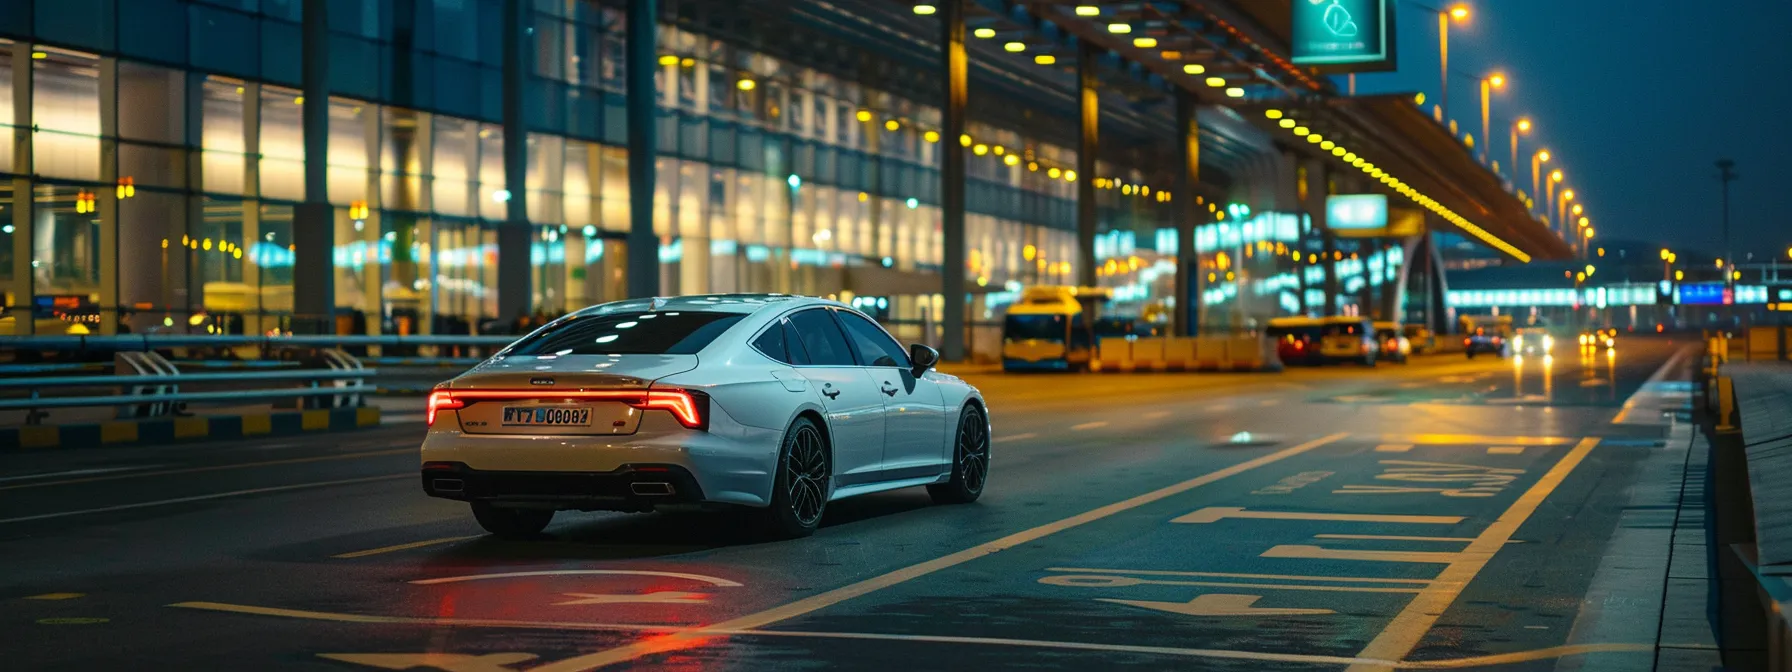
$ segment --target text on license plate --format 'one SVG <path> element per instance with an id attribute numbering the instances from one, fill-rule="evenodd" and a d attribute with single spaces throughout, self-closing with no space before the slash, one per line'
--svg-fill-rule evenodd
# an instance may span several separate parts
<path id="1" fill-rule="evenodd" d="M 504 407 L 501 424 L 506 425 L 586 426 L 590 424 L 590 409 L 585 407 L 526 406 L 528 407 Z"/>

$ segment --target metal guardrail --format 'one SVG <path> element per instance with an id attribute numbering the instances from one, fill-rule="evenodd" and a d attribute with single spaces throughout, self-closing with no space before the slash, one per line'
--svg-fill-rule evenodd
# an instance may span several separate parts
<path id="1" fill-rule="evenodd" d="M 33 397 L 38 388 L 63 387 L 97 387 L 139 385 L 161 385 L 194 383 L 284 380 L 308 380 L 313 381 L 361 379 L 378 375 L 378 369 L 345 370 L 266 371 L 262 372 L 182 374 L 175 376 L 153 375 L 97 376 L 65 376 L 0 380 L 0 390 L 25 388 L 33 390 Z"/>
<path id="2" fill-rule="evenodd" d="M 271 399 L 344 395 L 353 392 L 353 388 L 320 387 L 266 390 L 241 390 L 206 392 L 168 393 L 149 397 L 138 395 L 119 395 L 92 397 L 58 397 L 0 400 L 0 410 L 9 410 L 106 406 L 131 406 L 154 402 L 228 401 L 251 399 Z"/>
<path id="3" fill-rule="evenodd" d="M 232 335 L 126 335 L 80 336 L 40 336 L 0 337 L 0 349 L 82 350 L 87 349 L 128 350 L 151 350 L 163 348 L 220 346 L 460 346 L 503 347 L 517 340 L 521 336 L 366 336 L 344 335 L 246 336 Z"/>

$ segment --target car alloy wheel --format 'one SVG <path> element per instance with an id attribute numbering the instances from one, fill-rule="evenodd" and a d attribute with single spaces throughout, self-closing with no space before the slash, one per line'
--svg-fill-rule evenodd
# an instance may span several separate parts
<path id="1" fill-rule="evenodd" d="M 958 432 L 957 447 L 959 477 L 963 482 L 965 489 L 973 493 L 980 493 L 987 477 L 989 452 L 989 438 L 986 426 L 979 414 L 967 414 L 966 422 L 962 422 Z"/>
<path id="2" fill-rule="evenodd" d="M 799 427 L 784 462 L 786 481 L 786 501 L 795 520 L 805 528 L 818 524 L 825 506 L 829 475 L 825 448 L 818 430 L 812 425 L 804 424 Z"/>

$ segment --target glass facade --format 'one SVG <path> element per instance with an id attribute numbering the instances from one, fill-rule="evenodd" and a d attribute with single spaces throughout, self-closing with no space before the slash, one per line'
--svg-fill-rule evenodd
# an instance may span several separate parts
<path id="1" fill-rule="evenodd" d="M 2 332 L 60 333 L 78 322 L 98 330 L 260 333 L 281 329 L 293 308 L 294 210 L 305 195 L 304 106 L 328 105 L 327 196 L 334 210 L 334 301 L 348 331 L 371 333 L 477 333 L 498 316 L 498 237 L 512 193 L 526 199 L 533 312 L 551 315 L 623 296 L 630 211 L 623 95 L 623 9 L 594 0 L 510 0 L 522 15 L 524 135 L 506 138 L 502 121 L 504 0 L 328 0 L 329 100 L 306 100 L 301 91 L 302 0 L 18 0 L 0 18 L 0 86 L 15 95 L 0 107 L 1 284 L 8 308 Z M 940 142 L 968 142 L 967 273 L 981 320 L 1013 284 L 1074 282 L 1074 150 L 974 120 L 965 138 L 940 138 L 938 108 L 686 28 L 689 21 L 662 25 L 656 75 L 660 108 L 653 221 L 660 239 L 661 293 L 774 291 L 855 298 L 912 338 L 937 314 L 943 242 L 938 204 Z M 1151 232 L 1168 225 L 1167 199 L 1122 196 L 1115 180 L 1100 191 L 1105 227 L 1138 231 L 1146 242 L 1104 270 L 1103 284 L 1166 287 Z M 526 144 L 525 184 L 506 184 L 504 149 L 509 141 Z M 1100 172 L 1138 182 L 1139 170 L 1103 163 Z M 686 3 L 670 2 L 666 16 L 684 16 Z"/>

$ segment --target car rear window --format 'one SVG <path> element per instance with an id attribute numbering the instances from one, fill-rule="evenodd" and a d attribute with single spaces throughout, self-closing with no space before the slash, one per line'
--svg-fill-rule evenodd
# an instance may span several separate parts
<path id="1" fill-rule="evenodd" d="M 576 315 L 555 322 L 513 344 L 505 354 L 512 355 L 695 354 L 745 317 L 737 313 L 694 311 L 640 312 L 602 315 Z"/>

